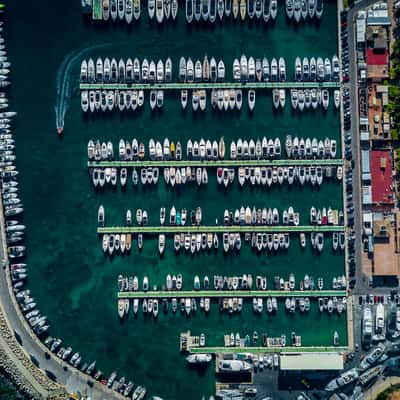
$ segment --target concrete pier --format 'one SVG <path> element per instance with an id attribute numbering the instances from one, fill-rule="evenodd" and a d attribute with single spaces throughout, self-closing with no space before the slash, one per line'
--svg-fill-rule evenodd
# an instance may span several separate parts
<path id="1" fill-rule="evenodd" d="M 188 167 L 186 166 L 195 167 L 267 167 L 290 166 L 339 166 L 343 165 L 343 159 L 276 159 L 274 160 L 202 160 L 186 160 L 180 161 L 172 160 L 168 160 L 152 161 L 154 160 L 136 161 L 130 160 L 124 161 L 120 160 L 110 161 L 88 161 L 87 166 L 90 168 L 101 168 L 114 167 L 118 168 L 127 167 L 134 167 L 138 168 L 143 167 Z"/>
<path id="2" fill-rule="evenodd" d="M 80 90 L 171 90 L 194 89 L 264 89 L 287 88 L 309 89 L 316 88 L 331 88 L 335 89 L 340 87 L 340 83 L 331 81 L 327 82 L 272 82 L 267 82 L 195 82 L 191 83 L 183 82 L 172 82 L 168 83 L 164 82 L 142 83 L 80 83 Z"/>
<path id="3" fill-rule="evenodd" d="M 231 232 L 236 233 L 266 233 L 283 233 L 306 232 L 344 232 L 344 226 L 334 225 L 307 225 L 291 226 L 287 225 L 283 226 L 273 225 L 250 225 L 216 226 L 176 226 L 129 226 L 97 227 L 97 234 L 119 234 L 138 233 L 147 234 L 158 234 L 162 233 L 166 234 L 183 233 L 227 233 Z"/>
<path id="4" fill-rule="evenodd" d="M 118 292 L 118 299 L 149 298 L 202 298 L 219 298 L 224 297 L 228 298 L 239 297 L 243 298 L 266 297 L 280 297 L 284 298 L 291 297 L 311 297 L 315 298 L 322 297 L 342 297 L 346 296 L 346 290 L 306 290 L 302 291 L 298 290 L 290 291 L 264 290 L 201 290 L 197 291 L 152 291 Z"/>

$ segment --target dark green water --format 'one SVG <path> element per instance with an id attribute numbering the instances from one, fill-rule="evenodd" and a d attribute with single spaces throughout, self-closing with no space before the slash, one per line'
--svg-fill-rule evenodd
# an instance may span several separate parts
<path id="1" fill-rule="evenodd" d="M 177 24 L 158 26 L 149 23 L 146 17 L 133 27 L 94 24 L 81 18 L 79 2 L 42 0 L 40 4 L 33 2 L 18 2 L 10 6 L 6 30 L 13 70 L 12 105 L 19 114 L 15 130 L 22 196 L 26 211 L 24 221 L 28 227 L 27 241 L 30 268 L 29 285 L 43 313 L 48 315 L 52 325 L 51 332 L 91 359 L 97 359 L 100 367 L 109 374 L 114 369 L 168 399 L 195 399 L 213 391 L 214 376 L 212 367 L 202 374 L 186 368 L 184 359 L 179 353 L 179 332 L 189 329 L 194 333 L 206 332 L 209 344 L 223 344 L 223 333 L 238 332 L 244 335 L 255 330 L 273 336 L 294 331 L 303 336 L 303 345 L 331 345 L 333 331 L 337 329 L 344 345 L 346 333 L 346 317 L 321 315 L 314 304 L 309 315 L 286 315 L 281 304 L 277 316 L 254 316 L 248 304 L 240 315 L 231 316 L 219 314 L 214 306 L 208 317 L 199 313 L 190 319 L 177 315 L 160 316 L 158 320 L 130 317 L 126 323 L 120 324 L 116 310 L 116 279 L 118 274 L 148 276 L 151 283 L 164 283 L 166 274 L 182 273 L 187 284 L 191 284 L 194 275 L 233 274 L 250 273 L 267 275 L 270 282 L 274 275 L 288 276 L 292 271 L 299 281 L 305 273 L 324 277 L 330 283 L 332 277 L 343 273 L 343 256 L 332 252 L 329 240 L 319 257 L 308 248 L 302 252 L 295 239 L 289 251 L 278 256 L 256 256 L 245 246 L 239 255 L 223 256 L 222 251 L 193 257 L 173 255 L 171 242 L 163 260 L 159 259 L 155 240 L 147 240 L 142 254 L 135 248 L 129 256 L 104 259 L 96 232 L 97 207 L 104 203 L 108 223 L 117 225 L 123 222 L 126 209 L 147 208 L 153 223 L 158 222 L 158 209 L 163 205 L 189 209 L 201 204 L 205 221 L 212 223 L 216 217 L 222 218 L 223 209 L 249 205 L 284 208 L 293 205 L 306 220 L 310 206 L 341 208 L 341 185 L 327 182 L 320 189 L 279 187 L 239 191 L 236 185 L 226 192 L 219 190 L 213 176 L 207 188 L 188 187 L 180 191 L 167 189 L 161 182 L 155 188 L 99 193 L 95 193 L 89 182 L 86 166 L 86 146 L 89 138 L 110 139 L 116 144 L 120 137 L 130 139 L 135 136 L 147 142 L 150 137 L 161 140 L 165 137 L 183 142 L 190 138 L 230 139 L 279 136 L 283 141 L 286 133 L 310 136 L 339 138 L 339 118 L 331 106 L 327 112 L 294 114 L 288 105 L 282 113 L 273 113 L 270 93 L 257 93 L 256 111 L 250 117 L 245 106 L 240 114 L 222 114 L 207 112 L 203 114 L 182 113 L 177 99 L 167 98 L 163 111 L 152 116 L 148 105 L 138 114 L 122 117 L 118 114 L 104 117 L 86 118 L 81 113 L 77 89 L 77 70 L 72 78 L 76 81 L 75 89 L 66 118 L 64 137 L 59 141 L 55 131 L 55 85 L 57 70 L 65 56 L 73 50 L 110 42 L 116 44 L 92 55 L 157 58 L 171 56 L 176 68 L 180 55 L 202 58 L 205 54 L 225 59 L 229 76 L 232 61 L 242 53 L 259 57 L 286 57 L 290 77 L 295 56 L 332 56 L 336 51 L 336 9 L 334 3 L 326 4 L 322 24 L 287 25 L 281 5 L 275 25 L 225 22 L 211 27 L 187 26 L 181 12 Z"/>

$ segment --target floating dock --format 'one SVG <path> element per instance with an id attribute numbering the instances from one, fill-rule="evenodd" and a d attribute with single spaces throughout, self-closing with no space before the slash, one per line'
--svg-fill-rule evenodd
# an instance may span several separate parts
<path id="1" fill-rule="evenodd" d="M 195 82 L 191 83 L 183 82 L 174 82 L 164 83 L 160 82 L 146 83 L 80 83 L 80 90 L 171 90 L 194 89 L 264 89 L 287 88 L 311 88 L 339 88 L 341 83 L 332 81 L 326 82 L 291 82 L 287 81 L 285 82 L 207 82 Z M 95 8 L 93 6 L 93 16 L 95 12 Z"/>
<path id="2" fill-rule="evenodd" d="M 194 233 L 227 233 L 231 232 L 236 233 L 262 233 L 266 232 L 273 233 L 313 232 L 344 232 L 344 226 L 338 225 L 301 225 L 295 226 L 283 225 L 243 225 L 221 226 L 186 226 L 177 225 L 173 226 L 129 226 L 97 227 L 97 234 L 129 234 L 140 233 L 155 234 Z"/>
<path id="3" fill-rule="evenodd" d="M 218 298 L 222 297 L 231 298 L 235 297 L 248 298 L 273 297 L 280 297 L 285 298 L 290 297 L 311 297 L 315 298 L 322 297 L 345 297 L 347 294 L 345 290 L 304 290 L 302 291 L 298 290 L 290 291 L 268 290 L 201 290 L 197 291 L 152 291 L 118 292 L 118 299 L 149 298 L 202 298 Z"/>
<path id="4" fill-rule="evenodd" d="M 214 354 L 221 353 L 252 353 L 256 354 L 259 353 L 308 353 L 321 352 L 325 353 L 328 352 L 335 352 L 335 353 L 348 351 L 348 347 L 319 346 L 306 346 L 296 347 L 292 346 L 278 347 L 250 346 L 246 347 L 210 347 L 188 347 L 187 351 L 191 353 L 210 353 Z"/>
<path id="5" fill-rule="evenodd" d="M 339 166 L 343 165 L 343 159 L 277 159 L 273 160 L 202 160 L 185 160 L 183 161 L 169 160 L 151 161 L 153 160 L 139 161 L 130 160 L 126 161 L 119 160 L 113 161 L 87 161 L 88 168 L 125 167 L 169 167 L 173 166 L 178 167 L 244 167 L 253 167 L 262 166 L 266 167 L 283 166 Z"/>

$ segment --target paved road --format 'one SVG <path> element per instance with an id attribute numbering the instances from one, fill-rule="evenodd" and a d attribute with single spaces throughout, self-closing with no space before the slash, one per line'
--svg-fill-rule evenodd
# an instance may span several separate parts
<path id="1" fill-rule="evenodd" d="M 356 3 L 349 11 L 347 20 L 348 26 L 349 72 L 350 78 L 350 82 L 346 85 L 350 91 L 351 122 L 352 146 L 352 150 L 354 163 L 353 176 L 353 201 L 355 209 L 354 216 L 355 244 L 356 277 L 356 285 L 352 294 L 364 294 L 371 291 L 368 285 L 368 279 L 362 271 L 362 199 L 361 176 L 360 153 L 359 113 L 358 102 L 358 90 L 357 57 L 355 31 L 355 20 L 358 11 L 373 4 L 377 0 L 361 0 Z"/>
<path id="2" fill-rule="evenodd" d="M 0 300 L 9 321 L 12 327 L 21 337 L 23 347 L 27 353 L 34 356 L 38 360 L 40 368 L 52 371 L 57 377 L 58 381 L 66 386 L 68 391 L 79 391 L 82 393 L 87 393 L 93 399 L 118 399 L 122 398 L 114 392 L 108 390 L 97 382 L 92 389 L 87 384 L 88 377 L 76 371 L 67 366 L 67 371 L 63 368 L 67 365 L 52 356 L 51 360 L 47 360 L 44 355 L 45 348 L 39 344 L 35 338 L 31 336 L 31 331 L 24 321 L 19 316 L 15 309 L 13 300 L 10 294 L 7 282 L 6 271 L 3 269 L 0 281 Z M 352 143 L 353 157 L 355 161 L 355 166 L 353 171 L 354 183 L 353 196 L 356 210 L 355 215 L 356 251 L 356 287 L 353 292 L 357 294 L 368 290 L 367 280 L 361 271 L 362 237 L 361 196 L 360 149 L 358 123 L 358 91 L 356 58 L 354 21 L 357 11 L 364 8 L 369 5 L 373 4 L 376 0 L 360 0 L 349 12 L 348 19 L 349 37 L 348 35 L 351 85 L 348 85 L 350 91 L 352 122 L 351 130 L 353 139 Z M 3 246 L 0 246 L 0 258 L 4 258 Z"/>
<path id="3" fill-rule="evenodd" d="M 28 325 L 19 312 L 16 311 L 13 295 L 10 293 L 7 276 L 7 269 L 0 270 L 0 302 L 7 318 L 13 330 L 18 333 L 21 339 L 23 347 L 28 354 L 33 356 L 38 360 L 40 369 L 48 370 L 54 373 L 58 382 L 66 386 L 68 392 L 78 392 L 85 393 L 95 400 L 122 399 L 123 397 L 105 387 L 105 386 L 92 380 L 95 384 L 93 388 L 89 387 L 87 383 L 89 377 L 72 368 L 68 365 L 52 355 L 48 361 L 45 357 L 45 353 L 46 349 L 43 344 L 39 342 L 30 329 Z M 0 259 L 4 260 L 5 256 L 3 243 L 4 233 L 4 228 L 1 223 L 0 250 Z M 3 220 L 2 211 L 0 212 L 0 222 Z M 2 204 L 0 200 L 0 209 L 2 210 Z"/>

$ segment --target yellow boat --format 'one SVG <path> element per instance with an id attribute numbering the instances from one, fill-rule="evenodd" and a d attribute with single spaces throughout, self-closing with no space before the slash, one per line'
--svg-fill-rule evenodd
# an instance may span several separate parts
<path id="1" fill-rule="evenodd" d="M 246 0 L 240 0 L 240 15 L 242 20 L 244 20 L 246 16 Z"/>
<path id="2" fill-rule="evenodd" d="M 176 157 L 175 156 L 175 145 L 173 141 L 170 144 L 170 153 L 172 158 Z"/>
<path id="3" fill-rule="evenodd" d="M 126 241 L 125 245 L 126 251 L 130 251 L 131 249 L 132 240 L 132 236 L 129 232 L 129 234 L 126 234 Z"/>
<path id="4" fill-rule="evenodd" d="M 219 142 L 218 148 L 219 156 L 220 159 L 224 159 L 225 153 L 225 146 L 224 139 L 222 136 Z"/>

